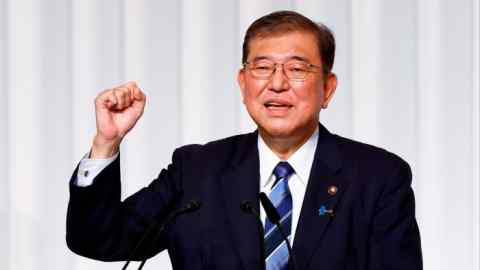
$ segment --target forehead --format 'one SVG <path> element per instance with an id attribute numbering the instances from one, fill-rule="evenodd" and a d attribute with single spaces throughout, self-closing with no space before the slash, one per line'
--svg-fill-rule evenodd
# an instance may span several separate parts
<path id="1" fill-rule="evenodd" d="M 305 59 L 311 63 L 320 64 L 320 57 L 316 40 L 313 34 L 306 32 L 298 32 L 296 31 L 273 36 L 259 37 L 252 39 L 249 45 L 249 51 L 248 60 L 251 61 L 260 58 L 265 58 L 280 62 L 295 58 L 300 58 Z"/>

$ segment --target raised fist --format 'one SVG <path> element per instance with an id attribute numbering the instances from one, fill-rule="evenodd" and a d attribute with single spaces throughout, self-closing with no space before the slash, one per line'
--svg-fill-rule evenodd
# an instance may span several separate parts
<path id="1" fill-rule="evenodd" d="M 123 138 L 134 126 L 143 113 L 146 101 L 146 98 L 135 82 L 129 82 L 114 88 L 105 90 L 98 95 L 95 100 L 96 120 L 97 133 L 95 136 L 91 153 L 91 158 L 106 158 L 115 154 Z"/>

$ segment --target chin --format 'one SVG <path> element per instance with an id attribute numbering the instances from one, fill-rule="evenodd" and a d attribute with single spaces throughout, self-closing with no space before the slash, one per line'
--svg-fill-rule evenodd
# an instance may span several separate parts
<path id="1" fill-rule="evenodd" d="M 294 135 L 294 131 L 296 130 L 289 126 L 281 125 L 265 125 L 260 127 L 261 130 L 269 136 L 271 137 L 280 138 L 287 138 Z"/>
<path id="2" fill-rule="evenodd" d="M 318 125 L 318 119 L 313 119 L 306 121 L 301 122 L 290 119 L 287 122 L 287 119 L 262 119 L 266 121 L 257 122 L 257 126 L 261 132 L 270 137 L 277 138 L 290 138 L 299 136 L 303 136 Z"/>

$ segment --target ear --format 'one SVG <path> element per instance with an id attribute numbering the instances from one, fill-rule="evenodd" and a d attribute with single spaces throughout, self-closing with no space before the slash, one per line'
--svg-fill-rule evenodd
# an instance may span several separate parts
<path id="1" fill-rule="evenodd" d="M 242 101 L 244 101 L 245 97 L 245 83 L 246 85 L 245 78 L 246 74 L 245 73 L 245 68 L 244 70 L 243 68 L 239 70 L 237 76 L 237 81 L 240 88 L 240 90 L 242 97 Z"/>
<path id="2" fill-rule="evenodd" d="M 335 74 L 330 72 L 331 73 L 327 74 L 324 82 L 324 96 L 322 106 L 323 109 L 326 109 L 335 92 L 337 85 L 337 78 Z"/>

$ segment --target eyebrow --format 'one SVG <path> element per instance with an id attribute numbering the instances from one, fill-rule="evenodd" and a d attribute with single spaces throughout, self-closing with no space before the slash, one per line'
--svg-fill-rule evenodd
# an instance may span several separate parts
<path id="1" fill-rule="evenodd" d="M 310 63 L 310 62 L 307 58 L 299 56 L 293 56 L 286 59 L 286 61 L 295 60 L 301 61 L 305 62 Z M 270 57 L 266 56 L 257 56 L 251 61 L 254 62 L 264 60 L 268 60 L 273 61 Z"/>

